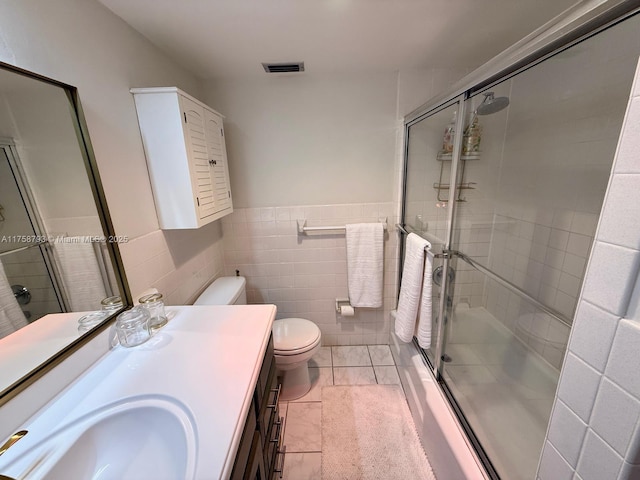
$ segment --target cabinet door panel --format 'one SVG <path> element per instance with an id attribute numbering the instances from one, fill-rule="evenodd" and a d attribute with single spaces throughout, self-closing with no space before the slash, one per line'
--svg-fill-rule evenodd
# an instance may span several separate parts
<path id="1" fill-rule="evenodd" d="M 230 189 L 228 173 L 226 153 L 223 134 L 223 127 L 222 118 L 211 111 L 204 109 L 205 121 L 205 126 L 207 146 L 209 155 L 211 161 L 210 166 L 213 183 L 215 210 L 217 212 L 231 207 Z"/>
<path id="2" fill-rule="evenodd" d="M 244 480 L 267 480 L 263 456 L 261 446 L 262 443 L 259 432 L 256 431 L 254 434 L 251 451 L 247 468 L 245 473 Z"/>
<path id="3" fill-rule="evenodd" d="M 193 186 L 197 199 L 199 218 L 202 219 L 215 213 L 214 183 L 209 162 L 208 148 L 206 136 L 205 117 L 205 109 L 196 103 L 184 97 L 181 97 L 181 103 L 186 121 L 185 128 L 187 145 L 187 149 L 191 156 L 192 180 Z"/>

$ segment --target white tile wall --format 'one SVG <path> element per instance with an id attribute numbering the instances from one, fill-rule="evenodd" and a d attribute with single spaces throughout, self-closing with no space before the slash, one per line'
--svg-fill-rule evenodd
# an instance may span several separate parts
<path id="1" fill-rule="evenodd" d="M 135 301 L 140 294 L 150 287 L 156 287 L 164 296 L 165 303 L 169 305 L 180 305 L 191 304 L 208 284 L 223 273 L 223 242 L 220 222 L 216 221 L 197 230 L 171 231 L 158 230 L 118 245 L 127 269 L 126 273 L 131 293 Z"/>
<path id="2" fill-rule="evenodd" d="M 316 205 L 236 209 L 232 215 L 223 218 L 224 270 L 226 275 L 235 275 L 236 269 L 247 278 L 247 294 L 249 303 L 272 303 L 278 306 L 278 318 L 301 317 L 315 322 L 321 328 L 323 345 L 389 344 L 389 313 L 395 307 L 397 275 L 397 235 L 394 226 L 397 221 L 396 205 L 392 203 L 370 204 Z M 296 220 L 307 219 L 307 226 L 344 225 L 350 223 L 375 222 L 387 217 L 388 230 L 385 235 L 384 297 L 383 309 L 357 309 L 354 317 L 342 317 L 335 312 L 335 299 L 348 297 L 347 282 L 346 249 L 344 233 L 314 233 L 298 236 Z"/>
<path id="3" fill-rule="evenodd" d="M 617 151 L 615 164 L 596 237 L 596 241 L 587 269 L 584 287 L 568 348 L 569 352 L 560 380 L 558 393 L 538 473 L 539 480 L 553 480 L 557 478 L 547 466 L 567 463 L 577 479 L 605 479 L 630 480 L 640 477 L 640 430 L 638 423 L 640 412 L 640 379 L 637 366 L 640 362 L 640 322 L 636 319 L 622 319 L 630 313 L 629 302 L 640 271 L 640 229 L 636 219 L 640 217 L 640 97 L 640 67 L 636 73 L 633 95 L 629 102 Z M 596 391 L 592 387 L 595 381 L 594 370 L 587 369 L 587 364 L 594 368 L 599 378 L 599 385 Z M 566 429 L 558 429 L 569 418 L 574 419 L 574 426 Z M 581 416 L 586 423 L 584 427 L 575 428 Z M 579 357 L 585 363 L 579 368 L 573 368 Z M 590 414 L 586 415 L 589 403 L 593 403 Z M 587 429 L 586 435 L 578 434 L 581 429 Z M 579 395 L 585 396 L 582 400 L 575 399 Z"/>

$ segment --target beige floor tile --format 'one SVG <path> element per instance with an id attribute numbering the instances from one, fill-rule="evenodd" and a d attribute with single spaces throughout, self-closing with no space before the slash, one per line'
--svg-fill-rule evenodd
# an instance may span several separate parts
<path id="1" fill-rule="evenodd" d="M 321 453 L 287 453 L 285 456 L 284 471 L 283 480 L 321 480 Z"/>
<path id="2" fill-rule="evenodd" d="M 334 346 L 332 349 L 333 367 L 348 367 L 367 366 L 371 366 L 371 359 L 369 355 L 369 352 L 366 346 Z"/>
<path id="3" fill-rule="evenodd" d="M 395 366 L 373 366 L 378 384 L 400 384 L 400 379 L 397 371 Z"/>
<path id="4" fill-rule="evenodd" d="M 309 367 L 313 368 L 316 367 L 332 367 L 332 362 L 331 347 L 321 347 L 315 355 L 311 359 L 309 362 Z"/>
<path id="5" fill-rule="evenodd" d="M 284 442 L 287 448 L 287 456 L 290 453 L 309 452 L 319 452 L 321 449 L 321 402 L 299 403 L 290 402 L 288 406 Z"/>
<path id="6" fill-rule="evenodd" d="M 395 364 L 391 351 L 388 345 L 369 345 L 368 348 L 369 352 L 373 365 L 390 366 Z"/>
<path id="7" fill-rule="evenodd" d="M 373 367 L 369 366 L 370 367 L 334 367 L 334 385 L 353 385 L 372 384 L 376 384 L 376 380 Z"/>

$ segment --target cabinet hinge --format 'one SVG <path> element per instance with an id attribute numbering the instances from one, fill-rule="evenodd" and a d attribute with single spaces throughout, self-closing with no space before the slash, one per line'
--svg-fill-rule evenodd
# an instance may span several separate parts
<path id="1" fill-rule="evenodd" d="M 187 119 L 186 112 L 183 112 L 184 118 L 184 122 L 187 123 Z"/>
<path id="2" fill-rule="evenodd" d="M 228 191 L 228 196 L 230 199 L 230 191 Z"/>
<path id="3" fill-rule="evenodd" d="M 221 133 L 221 136 L 224 137 L 224 133 L 222 128 L 220 129 Z"/>
<path id="4" fill-rule="evenodd" d="M 199 198 L 197 196 L 196 200 L 197 198 L 197 205 L 200 206 L 199 202 Z"/>

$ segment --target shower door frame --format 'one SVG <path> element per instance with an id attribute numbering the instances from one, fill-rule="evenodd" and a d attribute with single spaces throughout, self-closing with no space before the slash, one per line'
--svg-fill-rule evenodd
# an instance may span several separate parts
<path id="1" fill-rule="evenodd" d="M 407 115 L 404 121 L 403 183 L 401 207 L 401 226 L 405 228 L 404 219 L 406 208 L 407 177 L 409 148 L 409 128 L 439 111 L 443 109 L 457 104 L 456 131 L 462 132 L 466 113 L 466 101 L 491 87 L 509 79 L 559 53 L 640 12 L 637 0 L 608 0 L 599 6 L 581 14 L 578 19 L 572 18 L 569 26 L 560 25 L 561 36 L 557 37 L 556 33 L 551 34 L 549 39 L 539 39 L 546 25 L 537 30 L 489 62 L 486 69 L 482 67 L 461 80 L 450 92 L 435 98 Z M 463 140 L 462 135 L 456 135 L 452 156 L 450 177 L 453 183 L 450 189 L 448 203 L 450 207 L 447 218 L 447 230 L 442 257 L 444 261 L 443 268 L 447 268 L 454 257 L 461 256 L 455 251 L 451 250 L 451 241 L 453 234 L 453 221 L 455 217 L 456 198 L 459 192 L 457 178 Z M 539 302 L 511 283 L 493 273 L 492 277 L 565 324 L 567 320 L 562 315 Z M 442 362 L 438 352 L 442 353 L 442 346 L 437 344 L 434 365 L 429 362 L 434 375 L 438 376 Z M 444 325 L 440 325 L 436 340 L 438 344 L 444 338 L 445 332 Z M 450 288 L 447 274 L 444 275 L 441 291 L 445 292 Z M 404 253 L 404 248 L 401 242 L 399 256 L 402 264 Z M 501 58 L 505 53 L 510 62 L 501 64 Z M 439 318 L 443 318 L 443 309 L 439 308 Z M 518 55 L 512 52 L 515 47 L 519 50 Z M 528 45 L 532 42 L 536 44 L 533 49 Z M 547 25 L 563 23 L 552 21 Z M 473 261 L 470 265 L 477 269 Z M 400 267 L 399 276 L 403 272 Z"/>
<path id="2" fill-rule="evenodd" d="M 39 212 L 35 198 L 27 180 L 27 176 L 21 163 L 15 142 L 10 138 L 4 137 L 0 137 L 0 148 L 4 151 L 17 188 L 22 200 L 28 218 L 37 237 L 43 238 L 47 235 L 42 218 Z M 42 257 L 57 300 L 62 312 L 70 311 L 68 301 L 64 289 L 60 280 L 61 277 L 54 260 L 50 245 L 47 240 L 37 245 Z"/>
<path id="3" fill-rule="evenodd" d="M 409 143 L 409 128 L 444 108 L 457 104 L 456 132 L 462 132 L 468 99 L 540 63 L 563 50 L 567 49 L 636 14 L 640 14 L 640 8 L 635 0 L 608 0 L 595 7 L 575 6 L 526 37 L 454 85 L 452 89 L 411 112 L 404 119 L 404 148 L 403 183 L 401 205 L 400 230 L 407 231 L 405 224 Z M 491 479 L 500 480 L 499 476 L 464 415 L 455 398 L 443 380 L 443 351 L 446 344 L 446 317 L 451 314 L 446 299 L 454 294 L 447 274 L 443 276 L 437 317 L 438 321 L 434 359 L 432 363 L 414 337 L 413 342 L 450 404 L 467 437 Z M 450 264 L 459 254 L 451 249 L 458 189 L 458 174 L 463 135 L 456 135 L 452 156 L 450 177 L 452 186 L 449 190 L 447 229 L 443 253 L 443 268 L 446 273 Z M 566 324 L 566 320 L 552 309 L 543 305 L 509 282 L 491 272 L 495 279 L 538 306 L 542 305 L 544 310 Z M 405 243 L 401 241 L 399 251 L 400 267 L 398 273 L 401 277 Z"/>
<path id="4" fill-rule="evenodd" d="M 435 106 L 409 122 L 405 123 L 404 142 L 404 159 L 401 220 L 403 229 L 405 229 L 404 219 L 406 211 L 406 206 L 405 202 L 408 184 L 407 180 L 409 149 L 409 133 L 410 127 L 440 111 L 453 106 L 457 106 L 455 132 L 462 132 L 464 127 L 464 120 L 466 116 L 466 93 L 463 93 L 446 102 Z M 442 255 L 440 254 L 443 261 L 442 267 L 444 272 L 449 272 L 450 264 L 452 260 L 450 250 L 453 232 L 454 211 L 456 204 L 458 167 L 462 148 L 462 135 L 455 135 L 454 140 L 451 164 L 450 183 L 454 188 L 449 189 L 447 220 L 447 227 Z M 446 319 L 449 312 L 447 303 L 448 293 L 451 288 L 449 275 L 444 274 L 442 278 L 438 310 L 438 320 L 433 364 L 419 347 L 429 365 L 432 369 L 432 373 L 437 377 L 441 367 L 446 330 Z M 404 242 L 400 242 L 400 258 L 402 263 L 404 256 Z M 402 268 L 399 268 L 399 276 L 402 272 Z"/>
<path id="5" fill-rule="evenodd" d="M 498 473 L 466 418 L 464 413 L 443 378 L 444 349 L 447 341 L 447 332 L 448 318 L 452 318 L 453 304 L 447 301 L 454 296 L 454 283 L 449 275 L 443 273 L 437 312 L 437 331 L 435 341 L 435 349 L 432 362 L 423 348 L 418 344 L 417 339 L 413 337 L 413 343 L 431 372 L 454 412 L 475 452 L 491 480 L 500 480 Z M 470 97 L 469 92 L 465 92 L 446 102 L 435 106 L 405 124 L 404 141 L 404 161 L 401 217 L 400 232 L 406 234 L 408 231 L 404 223 L 406 211 L 406 197 L 408 184 L 407 180 L 409 152 L 409 130 L 411 126 L 415 125 L 436 113 L 451 106 L 457 106 L 455 132 L 464 132 L 464 120 L 467 115 L 467 101 Z M 444 272 L 449 272 L 452 263 L 456 261 L 459 253 L 451 249 L 458 190 L 458 176 L 463 140 L 463 135 L 455 135 L 451 163 L 449 196 L 448 200 L 447 227 L 443 250 L 441 257 L 443 261 L 442 267 Z M 401 263 L 398 273 L 401 278 L 403 268 L 402 264 L 404 257 L 404 242 L 400 242 L 400 257 Z"/>

